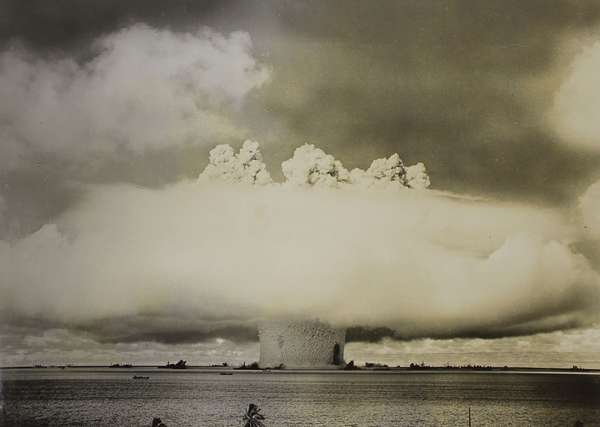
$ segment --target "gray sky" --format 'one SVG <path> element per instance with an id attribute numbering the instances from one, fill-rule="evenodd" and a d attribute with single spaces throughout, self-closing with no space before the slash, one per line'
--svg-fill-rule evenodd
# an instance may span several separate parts
<path id="1" fill-rule="evenodd" d="M 4 358 L 12 364 L 31 360 L 42 341 L 60 350 L 80 339 L 93 339 L 99 346 L 144 345 L 144 353 L 165 345 L 200 345 L 220 355 L 214 340 L 225 338 L 232 359 L 251 356 L 257 318 L 276 309 L 261 302 L 242 303 L 224 296 L 241 290 L 224 282 L 243 282 L 260 297 L 273 294 L 272 276 L 288 282 L 291 278 L 243 251 L 254 246 L 273 258 L 290 237 L 299 246 L 319 241 L 321 250 L 295 250 L 279 260 L 281 266 L 314 265 L 314 276 L 297 276 L 309 280 L 332 279 L 327 292 L 362 292 L 372 280 L 375 294 L 393 296 L 376 317 L 349 298 L 346 309 L 332 309 L 317 290 L 304 306 L 278 300 L 284 311 L 322 316 L 341 323 L 378 329 L 354 329 L 353 340 L 373 341 L 386 334 L 428 345 L 423 338 L 500 339 L 507 353 L 518 353 L 517 337 L 545 332 L 564 351 L 559 331 L 575 327 L 594 335 L 599 297 L 599 190 L 592 185 L 600 179 L 599 81 L 594 72 L 600 64 L 600 6 L 594 1 L 409 1 L 401 2 L 237 1 L 91 1 L 4 1 L 0 7 L 0 241 L 0 266 L 5 266 L 0 289 L 10 305 L 2 305 Z M 282 181 L 281 162 L 292 157 L 295 148 L 309 141 L 341 161 L 347 169 L 368 168 L 372 160 L 398 152 L 405 164 L 425 163 L 434 190 L 454 195 L 389 202 L 385 197 L 299 197 L 306 204 L 272 190 L 250 197 L 231 190 L 201 190 L 196 197 L 184 180 L 195 179 L 208 163 L 208 150 L 223 142 L 238 148 L 246 137 L 259 141 L 267 168 L 276 181 Z M 205 260 L 220 252 L 229 262 L 219 267 L 241 271 L 237 276 L 195 270 L 186 260 L 186 250 Z M 404 298 L 407 292 L 421 296 L 432 308 L 419 315 Z M 190 275 L 172 278 L 169 267 L 155 271 L 156 259 L 165 259 Z M 191 298 L 163 294 L 161 279 L 184 294 L 198 288 Z M 349 278 L 331 266 L 336 262 L 354 265 Z M 348 236 L 344 242 L 355 250 L 341 250 L 328 236 Z M 496 262 L 524 275 L 516 277 L 494 271 Z M 385 346 L 354 343 L 357 354 Z M 232 209 L 222 194 L 247 203 Z M 384 247 L 392 254 L 374 258 L 372 248 Z M 435 271 L 441 269 L 452 284 L 447 290 Z M 214 304 L 212 312 L 194 309 L 205 300 Z M 409 252 L 416 252 L 413 268 L 401 260 Z M 475 287 L 475 281 L 492 276 L 486 288 Z M 477 352 L 497 341 L 476 341 Z M 549 264 L 565 267 L 554 275 Z M 371 226 L 355 233 L 362 220 Z M 519 256 L 532 262 L 527 266 L 518 263 Z M 225 230 L 218 235 L 206 223 Z M 200 248 L 192 237 L 208 242 Z M 246 228 L 265 232 L 256 236 Z M 146 268 L 149 277 L 136 274 Z"/>

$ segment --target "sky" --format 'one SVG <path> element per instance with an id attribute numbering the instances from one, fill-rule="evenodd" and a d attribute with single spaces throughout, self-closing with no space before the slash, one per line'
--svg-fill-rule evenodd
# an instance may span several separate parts
<path id="1" fill-rule="evenodd" d="M 392 363 L 483 363 L 543 366 L 600 366 L 600 79 L 600 6 L 594 1 L 415 1 L 370 3 L 358 1 L 127 1 L 6 1 L 0 5 L 0 364 L 73 363 L 160 363 L 180 357 L 198 364 L 257 360 L 257 323 L 269 317 L 314 317 L 348 328 L 346 359 Z"/>

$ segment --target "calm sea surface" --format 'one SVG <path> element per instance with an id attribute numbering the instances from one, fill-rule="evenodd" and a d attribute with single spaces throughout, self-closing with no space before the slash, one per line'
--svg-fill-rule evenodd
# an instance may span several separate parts
<path id="1" fill-rule="evenodd" d="M 266 417 L 267 426 L 413 426 L 468 425 L 468 407 L 472 413 L 472 425 L 517 426 L 572 426 L 576 420 L 581 420 L 585 426 L 600 426 L 600 376 L 579 374 L 374 372 L 270 373 L 236 372 L 230 376 L 199 370 L 174 371 L 137 369 L 69 369 L 5 370 L 0 372 L 2 384 L 2 410 L 0 425 L 80 425 L 149 426 L 154 416 L 159 417 L 169 426 L 240 426 L 242 413 L 249 403 L 258 403 Z M 133 380 L 132 375 L 149 375 L 150 380 Z"/>

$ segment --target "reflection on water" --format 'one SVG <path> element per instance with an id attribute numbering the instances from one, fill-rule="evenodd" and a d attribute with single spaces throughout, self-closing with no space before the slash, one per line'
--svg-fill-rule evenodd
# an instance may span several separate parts
<path id="1" fill-rule="evenodd" d="M 267 417 L 266 426 L 362 426 L 467 425 L 468 410 L 470 406 L 474 425 L 508 425 L 571 426 L 577 420 L 583 421 L 585 426 L 600 426 L 600 375 L 556 374 L 456 373 L 387 373 L 365 372 L 288 373 L 282 372 L 263 373 L 237 372 L 233 375 L 220 375 L 216 372 L 190 370 L 174 372 L 155 369 L 116 370 L 106 369 L 34 370 L 6 370 L 2 372 L 4 407 L 4 425 L 150 425 L 153 417 L 159 417 L 169 426 L 203 425 L 212 426 L 239 426 L 244 412 L 249 403 L 256 403 Z M 149 380 L 133 380 L 133 375 L 150 376 Z"/>

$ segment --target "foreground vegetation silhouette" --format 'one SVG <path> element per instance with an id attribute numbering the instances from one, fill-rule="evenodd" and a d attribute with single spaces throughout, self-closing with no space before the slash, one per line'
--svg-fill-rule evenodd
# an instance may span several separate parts
<path id="1" fill-rule="evenodd" d="M 265 427 L 263 420 L 265 419 L 264 415 L 260 414 L 260 409 L 257 405 L 253 404 L 249 404 L 248 410 L 244 415 L 243 419 L 244 427 Z"/>

